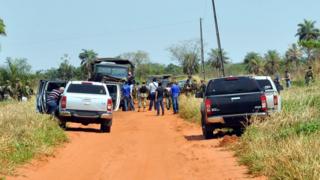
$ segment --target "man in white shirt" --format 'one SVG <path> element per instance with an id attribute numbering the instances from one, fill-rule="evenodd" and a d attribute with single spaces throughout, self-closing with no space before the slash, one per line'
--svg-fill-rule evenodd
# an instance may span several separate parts
<path id="1" fill-rule="evenodd" d="M 153 105 L 156 110 L 156 104 L 155 99 L 156 89 L 158 88 L 158 84 L 156 78 L 154 78 L 152 82 L 151 82 L 148 87 L 149 89 L 150 97 L 149 112 L 150 110 L 151 112 Z"/>

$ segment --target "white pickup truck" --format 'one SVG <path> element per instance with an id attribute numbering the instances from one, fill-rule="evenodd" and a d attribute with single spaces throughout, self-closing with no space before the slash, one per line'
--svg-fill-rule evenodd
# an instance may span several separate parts
<path id="1" fill-rule="evenodd" d="M 93 123 L 97 124 L 101 124 L 101 132 L 111 132 L 113 106 L 112 99 L 109 94 L 108 90 L 105 84 L 96 82 L 84 81 L 72 81 L 67 83 L 65 90 L 61 97 L 59 105 L 59 118 L 61 122 L 64 126 L 66 122 L 72 122 L 81 123 L 87 125 Z"/>
<path id="2" fill-rule="evenodd" d="M 267 109 L 268 114 L 271 114 L 277 112 L 281 112 L 281 98 L 280 93 L 277 89 L 276 86 L 270 76 L 254 76 L 253 78 L 257 81 L 260 86 L 264 91 L 266 96 L 267 107 L 268 111 Z"/>

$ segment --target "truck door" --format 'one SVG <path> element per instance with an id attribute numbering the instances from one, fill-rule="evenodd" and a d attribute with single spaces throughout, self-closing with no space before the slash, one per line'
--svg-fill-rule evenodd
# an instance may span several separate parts
<path id="1" fill-rule="evenodd" d="M 44 113 L 48 112 L 47 111 L 47 107 L 46 103 L 47 99 L 47 95 L 54 89 L 56 89 L 60 87 L 65 87 L 67 83 L 66 81 L 52 81 L 40 80 L 39 85 L 37 97 L 37 112 Z"/>
<path id="2" fill-rule="evenodd" d="M 45 91 L 44 89 L 48 81 L 44 80 L 40 80 L 39 82 L 38 89 L 36 97 L 36 111 L 40 113 L 44 113 L 46 112 L 45 109 L 45 104 L 43 100 L 44 99 L 43 96 L 45 95 Z"/>
<path id="3" fill-rule="evenodd" d="M 108 90 L 113 102 L 113 110 L 116 111 L 119 109 L 121 97 L 120 90 L 120 85 L 115 83 L 107 83 L 106 85 L 108 89 Z"/>

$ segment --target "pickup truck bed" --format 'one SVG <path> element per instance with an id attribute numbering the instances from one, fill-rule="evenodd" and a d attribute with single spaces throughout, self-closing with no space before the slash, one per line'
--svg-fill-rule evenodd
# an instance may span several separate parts
<path id="1" fill-rule="evenodd" d="M 205 138 L 209 138 L 213 137 L 213 130 L 217 128 L 221 128 L 230 127 L 238 130 L 242 128 L 244 121 L 248 120 L 253 116 L 267 116 L 267 104 L 266 97 L 264 93 L 260 88 L 258 83 L 253 78 L 247 77 L 230 77 L 228 78 L 222 78 L 211 80 L 208 85 L 204 99 L 204 101 L 201 107 L 202 119 L 202 127 Z"/>

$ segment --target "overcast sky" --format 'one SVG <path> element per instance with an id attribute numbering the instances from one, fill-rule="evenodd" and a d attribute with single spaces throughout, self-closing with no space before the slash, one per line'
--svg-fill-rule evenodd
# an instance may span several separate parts
<path id="1" fill-rule="evenodd" d="M 93 49 L 102 57 L 111 57 L 129 51 L 143 50 L 149 53 L 153 61 L 167 64 L 173 62 L 167 49 L 171 45 L 181 41 L 199 38 L 199 18 L 204 17 L 204 36 L 206 44 L 206 51 L 217 47 L 215 35 L 211 0 L 126 0 L 56 0 L 52 1 L 44 0 L 0 0 L 0 17 L 5 21 L 8 37 L 0 37 L 1 49 L 0 54 L 0 66 L 4 63 L 6 57 L 25 57 L 35 70 L 46 69 L 57 66 L 61 62 L 60 58 L 66 53 L 70 55 L 72 64 L 79 65 L 78 55 L 82 49 Z M 222 45 L 233 62 L 241 62 L 247 52 L 252 51 L 263 53 L 270 49 L 275 49 L 282 53 L 293 43 L 297 41 L 295 35 L 297 28 L 297 24 L 306 19 L 318 21 L 316 26 L 320 27 L 319 0 L 216 0 L 218 15 L 220 26 Z"/>

